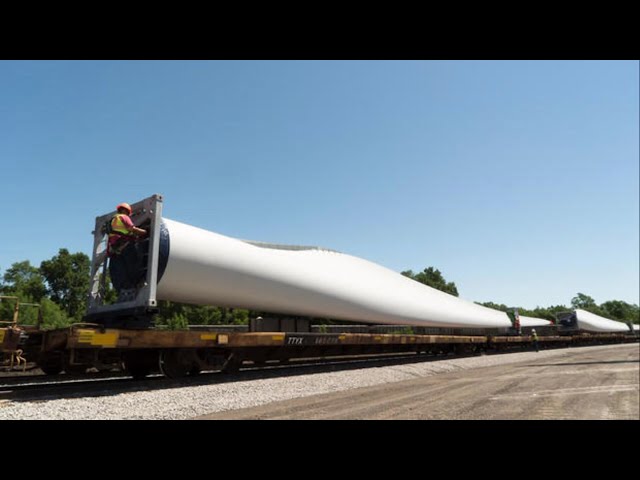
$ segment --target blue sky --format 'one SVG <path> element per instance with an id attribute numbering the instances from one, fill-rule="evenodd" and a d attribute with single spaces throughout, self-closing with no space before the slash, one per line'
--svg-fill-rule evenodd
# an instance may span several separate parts
<path id="1" fill-rule="evenodd" d="M 637 61 L 162 61 L 0 61 L 0 198 L 5 207 L 0 253 L 0 275 L 15 262 L 28 259 L 35 265 L 55 255 L 61 247 L 90 254 L 94 219 L 122 201 L 134 202 L 157 192 L 165 195 L 164 216 L 230 236 L 283 243 L 320 245 L 362 257 L 397 271 L 435 266 L 457 285 L 462 298 L 529 307 L 568 304 L 577 291 L 593 296 L 598 303 L 614 298 L 639 303 L 639 67 Z"/>

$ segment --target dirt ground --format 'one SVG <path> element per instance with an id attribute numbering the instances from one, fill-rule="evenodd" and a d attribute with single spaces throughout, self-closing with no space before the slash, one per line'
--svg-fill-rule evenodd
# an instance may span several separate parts
<path id="1" fill-rule="evenodd" d="M 272 403 L 252 408 L 228 411 L 204 416 L 198 419 L 527 419 L 640 419 L 639 386 L 640 347 L 637 343 L 570 352 L 566 350 L 556 356 L 508 365 L 478 368 L 387 384 Z"/>

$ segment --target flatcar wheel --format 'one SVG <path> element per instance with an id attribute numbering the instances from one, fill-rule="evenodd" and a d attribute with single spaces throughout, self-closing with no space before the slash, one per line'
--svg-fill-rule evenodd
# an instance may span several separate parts
<path id="1" fill-rule="evenodd" d="M 125 353 L 123 357 L 125 369 L 134 379 L 141 379 L 147 376 L 156 368 L 157 360 L 157 353 L 152 351 L 149 352 L 145 351 L 131 351 Z"/>
<path id="2" fill-rule="evenodd" d="M 40 369 L 47 375 L 58 375 L 63 370 L 62 355 L 46 355 L 37 360 L 37 364 Z"/>
<path id="3" fill-rule="evenodd" d="M 48 366 L 40 366 L 40 369 L 47 375 L 56 375 L 62 372 L 62 367 L 54 366 L 46 365 Z"/>
<path id="4" fill-rule="evenodd" d="M 86 372 L 88 367 L 85 365 L 65 365 L 64 369 L 65 373 L 70 374 L 78 374 L 76 375 L 85 374 Z"/>
<path id="5" fill-rule="evenodd" d="M 182 349 L 171 349 L 167 350 L 163 350 L 160 354 L 159 361 L 160 372 L 168 378 L 181 378 L 186 376 L 191 372 L 194 367 L 192 356 L 189 352 Z"/>

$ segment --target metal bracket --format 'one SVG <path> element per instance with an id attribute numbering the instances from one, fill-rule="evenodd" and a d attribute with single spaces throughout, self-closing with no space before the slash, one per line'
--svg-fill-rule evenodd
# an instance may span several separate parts
<path id="1" fill-rule="evenodd" d="M 145 266 L 146 270 L 145 279 L 142 285 L 135 289 L 123 291 L 116 302 L 112 304 L 105 304 L 107 269 L 107 236 L 103 231 L 103 225 L 115 215 L 115 211 L 96 217 L 95 228 L 93 232 L 94 242 L 92 253 L 90 280 L 90 291 L 88 299 L 87 317 L 94 321 L 98 321 L 101 316 L 115 317 L 120 313 L 135 311 L 139 312 L 152 311 L 157 308 L 156 292 L 159 260 L 160 230 L 162 219 L 162 213 L 163 199 L 162 195 L 156 194 L 131 205 L 132 209 L 131 219 L 138 226 L 150 222 L 148 229 L 148 238 L 149 246 Z"/>

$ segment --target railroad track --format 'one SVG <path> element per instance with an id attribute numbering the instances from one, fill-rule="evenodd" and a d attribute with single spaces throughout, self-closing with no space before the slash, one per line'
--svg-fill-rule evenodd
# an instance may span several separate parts
<path id="1" fill-rule="evenodd" d="M 461 358 L 474 355 L 433 355 L 409 353 L 354 357 L 334 357 L 330 359 L 304 359 L 292 360 L 286 364 L 270 363 L 258 366 L 246 364 L 233 374 L 226 374 L 218 370 L 202 372 L 198 375 L 177 379 L 170 379 L 160 374 L 153 374 L 143 379 L 134 379 L 123 372 L 108 372 L 80 375 L 30 375 L 22 377 L 11 377 L 0 379 L 0 401 L 41 401 L 54 399 L 99 396 L 141 391 L 189 387 L 299 375 L 365 368 L 371 368 Z"/>
<path id="2" fill-rule="evenodd" d="M 121 376 L 122 377 L 126 376 L 126 373 L 121 371 L 115 371 L 111 372 L 106 372 L 82 374 L 67 374 L 47 375 L 43 373 L 19 374 L 15 372 L 10 376 L 2 376 L 0 373 L 0 390 L 7 387 L 30 384 L 40 384 L 53 383 L 91 378 L 92 379 L 97 379 Z"/>

